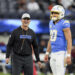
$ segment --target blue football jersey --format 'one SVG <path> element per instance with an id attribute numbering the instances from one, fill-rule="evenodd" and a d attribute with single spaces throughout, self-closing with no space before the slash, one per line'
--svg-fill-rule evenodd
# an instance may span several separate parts
<path id="1" fill-rule="evenodd" d="M 67 42 L 65 38 L 65 36 L 63 30 L 63 29 L 68 28 L 70 28 L 70 24 L 68 20 L 60 19 L 62 20 L 59 20 L 55 25 L 52 20 L 49 22 L 49 28 L 50 34 L 50 38 L 51 50 L 52 52 L 65 51 L 67 50 Z"/>

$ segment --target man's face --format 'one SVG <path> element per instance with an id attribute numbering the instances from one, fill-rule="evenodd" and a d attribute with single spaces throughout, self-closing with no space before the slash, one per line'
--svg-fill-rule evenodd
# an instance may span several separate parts
<path id="1" fill-rule="evenodd" d="M 29 27 L 28 26 L 30 23 L 30 18 L 24 18 L 20 21 L 22 21 L 22 25 L 25 27 Z"/>
<path id="2" fill-rule="evenodd" d="M 51 19 L 54 20 L 58 20 L 59 14 L 58 12 L 51 12 Z"/>

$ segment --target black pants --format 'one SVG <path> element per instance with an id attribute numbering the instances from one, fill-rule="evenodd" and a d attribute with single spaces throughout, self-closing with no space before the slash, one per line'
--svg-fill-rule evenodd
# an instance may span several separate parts
<path id="1" fill-rule="evenodd" d="M 23 67 L 23 69 L 24 75 L 33 75 L 33 62 L 32 55 L 28 56 L 21 56 L 14 54 L 13 53 L 12 60 L 12 75 L 20 75 L 20 74 L 22 70 Z"/>

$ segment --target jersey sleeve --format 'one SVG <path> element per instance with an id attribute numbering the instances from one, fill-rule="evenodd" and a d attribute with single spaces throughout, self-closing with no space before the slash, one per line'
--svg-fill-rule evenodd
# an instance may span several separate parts
<path id="1" fill-rule="evenodd" d="M 65 20 L 62 25 L 62 29 L 69 28 L 70 28 L 70 22 L 67 20 Z"/>
<path id="2" fill-rule="evenodd" d="M 51 24 L 50 26 L 51 22 L 49 22 L 49 34 L 50 32 Z"/>

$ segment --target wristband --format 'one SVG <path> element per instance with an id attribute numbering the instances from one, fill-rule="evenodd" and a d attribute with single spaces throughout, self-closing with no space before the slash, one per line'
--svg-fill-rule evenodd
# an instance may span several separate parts
<path id="1" fill-rule="evenodd" d="M 67 57 L 71 57 L 71 54 L 67 54 Z"/>
<path id="2" fill-rule="evenodd" d="M 46 52 L 46 55 L 49 55 L 49 52 Z"/>

